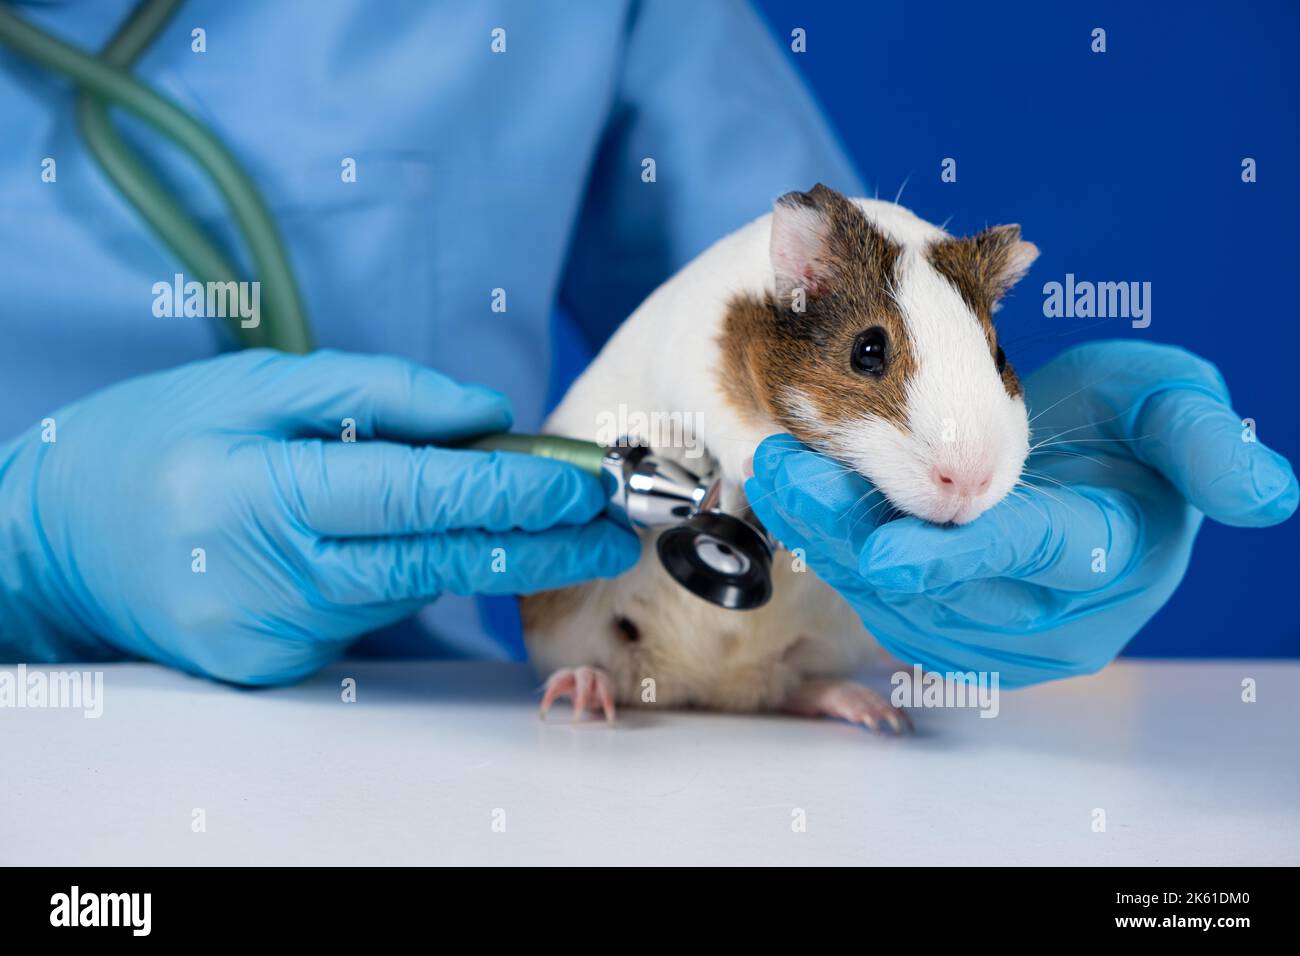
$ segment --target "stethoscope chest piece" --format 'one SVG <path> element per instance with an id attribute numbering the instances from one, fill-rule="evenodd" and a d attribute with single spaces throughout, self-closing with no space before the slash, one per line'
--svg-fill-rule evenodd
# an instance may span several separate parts
<path id="1" fill-rule="evenodd" d="M 721 483 L 714 462 L 706 461 L 704 470 L 697 472 L 680 463 L 662 458 L 651 449 L 623 441 L 605 450 L 601 467 L 611 490 L 609 513 L 633 528 L 658 529 L 657 550 L 662 566 L 675 581 L 700 598 L 730 610 L 751 610 L 763 606 L 772 595 L 771 568 L 774 546 L 763 531 L 750 522 L 720 509 Z"/>
<path id="2" fill-rule="evenodd" d="M 656 544 L 662 566 L 673 579 L 698 597 L 725 608 L 735 610 L 752 610 L 765 605 L 772 595 L 771 571 L 772 549 L 763 536 L 744 520 L 723 512 L 701 512 L 678 524 L 662 531 Z"/>

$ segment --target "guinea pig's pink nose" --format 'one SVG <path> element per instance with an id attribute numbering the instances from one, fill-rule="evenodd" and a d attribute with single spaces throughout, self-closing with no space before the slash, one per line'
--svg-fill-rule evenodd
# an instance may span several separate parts
<path id="1" fill-rule="evenodd" d="M 941 492 L 966 497 L 974 497 L 987 491 L 990 485 L 992 476 L 990 471 L 982 469 L 964 469 L 935 466 L 931 472 L 932 480 Z"/>

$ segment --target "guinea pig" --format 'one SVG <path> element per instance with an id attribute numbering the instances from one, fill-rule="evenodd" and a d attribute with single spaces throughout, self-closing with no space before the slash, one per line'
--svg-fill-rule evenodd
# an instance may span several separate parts
<path id="1" fill-rule="evenodd" d="M 743 515 L 745 470 L 762 438 L 783 431 L 867 477 L 897 511 L 938 523 L 969 523 L 1008 494 L 1019 478 L 1029 450 L 1028 419 L 1019 381 L 999 343 L 992 318 L 1001 298 L 1039 254 L 1012 224 L 957 239 L 892 202 L 847 198 L 823 185 L 779 197 L 771 212 L 717 242 L 651 294 L 620 327 L 546 422 L 546 432 L 593 441 L 620 405 L 647 418 L 661 412 L 691 426 L 689 443 L 656 435 L 630 436 L 683 463 L 702 446 L 719 465 L 725 511 Z M 573 698 L 575 720 L 590 707 L 613 719 L 616 704 L 795 713 L 842 718 L 874 729 L 910 727 L 904 713 L 850 677 L 882 652 L 848 604 L 810 571 L 797 570 L 786 553 L 773 560 L 773 598 L 757 611 L 727 611 L 693 595 L 668 576 L 657 559 L 654 532 L 644 531 L 642 561 L 621 577 L 523 598 L 524 637 L 532 662 L 546 678 L 541 716 L 561 697 Z"/>

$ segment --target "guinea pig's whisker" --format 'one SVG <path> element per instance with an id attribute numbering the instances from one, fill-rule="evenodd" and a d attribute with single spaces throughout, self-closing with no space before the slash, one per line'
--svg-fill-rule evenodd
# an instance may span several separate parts
<path id="1" fill-rule="evenodd" d="M 1050 437 L 1055 439 L 1079 430 L 1092 427 L 1094 428 L 1114 421 L 1126 415 L 1145 400 L 1140 398 L 1126 409 L 1108 418 L 1097 421 L 1083 423 L 1053 434 Z M 1079 439 L 1079 441 L 1092 440 L 1133 441 L 1146 436 L 1138 436 L 1138 438 L 1110 439 Z"/>
<path id="2" fill-rule="evenodd" d="M 1029 482 L 1025 486 L 1035 492 L 1053 500 L 1060 504 L 1064 505 L 1065 501 L 1058 496 L 1054 490 L 1048 490 L 1048 486 Z M 1060 490 L 1072 492 L 1078 497 L 1083 498 L 1082 494 L 1066 486 L 1060 486 Z"/>
<path id="3" fill-rule="evenodd" d="M 1059 443 L 1124 443 L 1141 441 L 1153 436 L 1149 434 L 1120 438 L 1091 438 L 1061 439 Z"/>
<path id="4" fill-rule="evenodd" d="M 1034 471 L 1026 468 L 1022 470 L 1022 476 L 1026 476 L 1040 479 L 1050 481 L 1063 487 L 1067 487 L 1066 483 L 1055 477 L 1039 472 Z"/>
<path id="5" fill-rule="evenodd" d="M 1079 424 L 1056 434 L 1067 434 L 1078 429 L 1098 426 L 1112 422 L 1122 417 L 1140 405 L 1146 399 L 1139 399 L 1125 409 L 1106 419 Z M 1081 387 L 1035 415 L 1030 420 L 1030 424 L 1043 414 L 1072 397 L 1103 382 L 1107 378 L 1112 376 L 1103 376 L 1103 377 Z"/>
<path id="6" fill-rule="evenodd" d="M 879 500 L 868 509 L 858 518 L 852 521 L 849 527 L 850 531 L 855 529 L 860 525 L 870 519 L 875 512 L 883 506 L 890 506 L 889 499 L 883 496 Z"/>
<path id="7" fill-rule="evenodd" d="M 1047 407 L 1038 412 L 1028 419 L 1031 426 L 1042 415 L 1086 390 L 1094 387 L 1106 378 L 1111 376 L 1103 376 L 1101 379 L 1085 385 L 1068 394 Z"/>
<path id="8" fill-rule="evenodd" d="M 1030 454 L 1042 448 L 1063 444 L 1096 443 L 1123 443 L 1139 441 L 1152 436 L 1143 435 L 1129 438 L 1099 438 L 1095 439 L 1079 438 L 1052 440 L 1046 440 L 1030 447 Z"/>
<path id="9" fill-rule="evenodd" d="M 1022 493 L 1018 498 L 1023 504 L 1037 512 L 1044 519 L 1049 518 L 1046 512 L 1043 508 L 1032 496 Z"/>
<path id="10" fill-rule="evenodd" d="M 899 510 L 890 504 L 887 498 L 883 498 L 878 503 L 853 523 L 850 530 L 856 529 L 860 525 L 872 518 L 876 511 L 884 506 L 888 506 L 887 510 L 881 513 L 885 516 L 880 523 L 882 524 L 892 519 L 895 514 L 902 514 Z"/>
<path id="11" fill-rule="evenodd" d="M 1095 457 L 1072 451 L 1058 450 L 1054 451 L 1049 450 L 1030 453 L 1034 455 L 1044 455 L 1073 457 L 1084 459 L 1107 468 L 1113 467 L 1111 462 Z"/>
<path id="12" fill-rule="evenodd" d="M 1032 333 L 1026 332 L 1018 335 L 1008 336 L 1004 342 L 999 334 L 999 340 L 1008 351 L 1013 349 L 1036 345 L 1042 343 L 1051 342 L 1064 337 L 1075 335 L 1110 324 L 1110 320 L 1100 320 L 1088 325 L 1074 327 L 1061 332 Z"/>
<path id="13" fill-rule="evenodd" d="M 1048 481 L 1056 486 L 1081 496 L 1072 486 L 1053 477 L 1032 472 L 1025 472 L 1031 478 Z M 1030 487 L 1042 487 L 1035 485 L 1031 482 L 1025 482 Z"/>
<path id="14" fill-rule="evenodd" d="M 872 488 L 856 500 L 846 511 L 840 518 L 849 518 L 856 509 L 867 501 L 874 495 L 880 493 L 880 488 Z"/>
<path id="15" fill-rule="evenodd" d="M 887 507 L 888 510 L 884 512 L 886 521 L 887 520 L 897 514 L 903 514 L 893 504 L 888 498 L 882 498 L 877 502 L 871 506 L 871 510 L 857 520 L 859 525 L 876 513 L 876 509 L 880 507 Z"/>
<path id="16" fill-rule="evenodd" d="M 900 186 L 893 201 L 896 205 L 899 203 L 906 187 L 910 181 L 911 174 L 909 173 Z"/>
<path id="17" fill-rule="evenodd" d="M 1044 521 L 1050 523 L 1050 519 L 1045 510 L 1038 505 L 1038 503 L 1033 500 L 1032 496 L 1024 492 L 1017 492 L 1017 498 L 1035 510 L 1043 517 Z M 1027 488 L 1034 487 L 1026 484 L 1023 486 Z"/>
<path id="18" fill-rule="evenodd" d="M 1044 496 L 1052 500 L 1062 507 L 1066 507 L 1065 501 L 1045 489 L 1043 486 L 1025 482 L 1025 487 L 1031 489 L 1036 493 Z"/>

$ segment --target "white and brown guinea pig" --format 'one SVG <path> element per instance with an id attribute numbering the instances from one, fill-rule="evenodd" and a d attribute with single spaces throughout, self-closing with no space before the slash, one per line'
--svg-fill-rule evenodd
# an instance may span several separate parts
<path id="1" fill-rule="evenodd" d="M 955 238 L 894 203 L 846 197 L 819 185 L 777 199 L 773 211 L 717 242 L 649 296 L 608 342 L 546 423 L 548 432 L 592 441 L 620 406 L 641 414 L 681 412 L 724 475 L 724 509 L 743 514 L 745 468 L 763 437 L 784 431 L 861 473 L 899 510 L 937 523 L 967 523 L 1001 500 L 1016 484 L 1028 453 L 1028 420 L 1019 382 L 999 345 L 991 317 L 1001 296 L 1022 276 L 1038 253 L 1015 226 L 996 226 L 969 238 Z M 612 719 L 615 704 L 700 707 L 734 711 L 783 710 L 902 729 L 907 719 L 879 695 L 846 679 L 881 652 L 849 605 L 810 571 L 797 572 L 788 554 L 778 553 L 773 564 L 773 598 L 760 610 L 739 612 L 712 606 L 675 583 L 659 565 L 652 533 L 643 533 L 643 560 L 621 577 L 527 597 L 522 608 L 530 659 L 547 678 L 542 713 L 559 697 L 572 697 L 576 715 L 599 708 Z M 682 448 L 658 447 L 659 454 L 691 464 Z"/>

